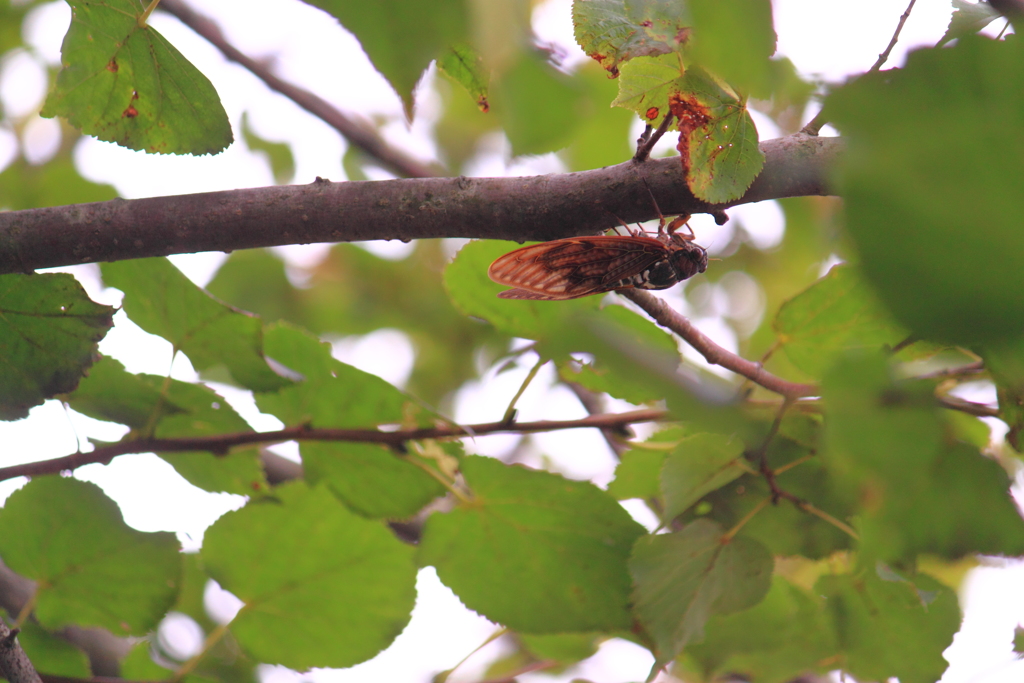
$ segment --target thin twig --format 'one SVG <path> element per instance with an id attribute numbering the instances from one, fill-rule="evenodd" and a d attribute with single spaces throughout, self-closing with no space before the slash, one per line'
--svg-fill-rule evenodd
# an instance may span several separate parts
<path id="1" fill-rule="evenodd" d="M 941 406 L 950 409 L 955 410 L 979 417 L 1000 417 L 1000 413 L 999 409 L 983 404 L 976 403 L 950 396 L 938 396 L 937 399 Z"/>
<path id="2" fill-rule="evenodd" d="M 914 376 L 913 379 L 933 379 L 954 378 L 979 374 L 985 371 L 984 361 L 979 360 L 960 366 L 956 366 Z"/>
<path id="3" fill-rule="evenodd" d="M 886 49 L 881 53 L 876 61 L 866 73 L 871 73 L 879 70 L 887 60 L 891 52 L 894 47 L 916 1 L 917 0 L 910 0 L 909 4 L 904 12 L 901 16 L 895 31 Z M 818 113 L 800 132 L 815 136 L 821 131 L 820 130 L 828 121 L 825 115 L 825 109 L 823 108 Z"/>
<path id="4" fill-rule="evenodd" d="M 668 112 L 655 132 L 645 139 L 641 137 L 642 142 L 638 147 L 637 151 L 634 157 L 634 161 L 639 162 L 646 161 L 654 147 L 667 130 L 674 116 L 671 112 Z"/>
<path id="5" fill-rule="evenodd" d="M 218 49 L 228 60 L 236 62 L 254 74 L 270 88 L 290 99 L 302 108 L 327 123 L 351 143 L 376 160 L 386 169 L 404 177 L 416 178 L 437 177 L 446 174 L 415 159 L 384 141 L 371 125 L 342 112 L 315 94 L 275 76 L 264 64 L 246 55 L 227 41 L 214 21 L 195 11 L 182 0 L 163 0 L 159 8 L 171 14 Z"/>
<path id="6" fill-rule="evenodd" d="M 450 438 L 497 433 L 528 433 L 583 428 L 620 428 L 628 424 L 666 420 L 669 416 L 665 410 L 642 409 L 623 413 L 596 415 L 574 420 L 524 422 L 509 424 L 503 421 L 473 425 L 455 426 L 451 425 L 407 430 L 385 431 L 374 429 L 320 429 L 303 426 L 298 426 L 270 432 L 241 432 L 202 437 L 174 438 L 147 438 L 124 441 L 101 447 L 87 453 L 78 453 L 54 459 L 0 468 L 0 481 L 22 476 L 33 476 L 57 473 L 96 463 L 108 464 L 115 456 L 136 453 L 167 453 L 193 451 L 207 451 L 216 454 L 225 454 L 234 447 L 258 443 L 275 443 L 287 441 L 342 441 L 372 443 L 395 446 L 411 440 Z"/>
<path id="7" fill-rule="evenodd" d="M 794 399 L 805 396 L 816 396 L 820 394 L 818 386 L 786 381 L 765 370 L 761 365 L 743 358 L 718 345 L 700 331 L 687 319 L 674 310 L 662 300 L 643 290 L 628 289 L 617 292 L 638 305 L 652 317 L 658 324 L 672 331 L 681 337 L 703 356 L 708 363 L 721 366 L 734 372 L 769 390 L 790 399 Z"/>

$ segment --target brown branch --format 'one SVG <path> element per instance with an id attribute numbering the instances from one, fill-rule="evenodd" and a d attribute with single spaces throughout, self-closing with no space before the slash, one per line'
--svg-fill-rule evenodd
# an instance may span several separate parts
<path id="1" fill-rule="evenodd" d="M 670 112 L 666 114 L 658 128 L 650 135 L 641 138 L 638 142 L 638 147 L 633 159 L 636 162 L 645 162 L 649 157 L 653 148 L 665 133 L 674 118 L 673 114 Z"/>
<path id="2" fill-rule="evenodd" d="M 387 239 L 457 237 L 540 241 L 600 232 L 617 224 L 615 215 L 630 223 L 657 218 L 651 193 L 666 216 L 720 211 L 729 206 L 783 197 L 831 194 L 829 174 L 843 148 L 841 140 L 797 135 L 761 143 L 766 166 L 744 196 L 727 204 L 712 205 L 695 198 L 688 188 L 678 158 L 656 159 L 639 164 L 631 162 L 585 172 L 514 178 L 435 178 L 333 183 L 321 179 L 308 185 L 271 187 L 0 212 L 0 273 L 29 271 L 39 268 L 207 251 L 221 251 L 292 244 Z"/>
<path id="3" fill-rule="evenodd" d="M 660 325 L 680 336 L 704 357 L 710 364 L 719 365 L 734 372 L 771 391 L 790 399 L 821 395 L 818 386 L 785 381 L 765 370 L 761 364 L 747 360 L 721 347 L 700 331 L 686 318 L 674 310 L 662 300 L 643 290 L 629 289 L 617 292 L 638 305 Z"/>
<path id="4" fill-rule="evenodd" d="M 274 443 L 286 441 L 343 441 L 373 443 L 396 446 L 411 440 L 463 437 L 506 432 L 528 433 L 583 428 L 621 428 L 629 424 L 664 420 L 668 418 L 667 411 L 643 409 L 623 413 L 595 415 L 576 420 L 542 421 L 514 423 L 503 421 L 463 426 L 454 425 L 406 430 L 384 431 L 373 429 L 335 429 L 300 426 L 269 432 L 241 432 L 202 437 L 174 438 L 145 438 L 124 441 L 97 448 L 89 453 L 78 452 L 64 457 L 0 468 L 0 481 L 20 476 L 34 476 L 57 473 L 96 463 L 108 464 L 115 456 L 136 453 L 161 453 L 201 451 L 223 454 L 234 447 L 258 443 Z"/>
<path id="5" fill-rule="evenodd" d="M 938 396 L 937 399 L 941 406 L 950 409 L 955 410 L 979 417 L 1001 417 L 1000 409 L 983 404 L 975 403 L 951 396 Z"/>
<path id="6" fill-rule="evenodd" d="M 899 36 L 908 18 L 916 0 L 910 0 L 909 4 L 904 12 L 901 16 L 894 33 L 888 45 L 872 66 L 866 73 L 871 73 L 879 70 L 887 60 L 892 50 L 898 41 Z M 824 107 L 818 113 L 800 132 L 810 135 L 818 135 L 819 131 L 828 121 Z"/>
<path id="7" fill-rule="evenodd" d="M 0 618 L 0 673 L 11 683 L 42 683 L 38 674 L 17 639 L 18 630 L 10 630 L 4 621 Z"/>
<path id="8" fill-rule="evenodd" d="M 336 130 L 352 144 L 376 160 L 386 169 L 404 177 L 415 178 L 437 177 L 445 174 L 438 168 L 432 168 L 388 144 L 369 123 L 342 112 L 315 94 L 275 76 L 265 64 L 246 55 L 227 41 L 214 21 L 195 11 L 182 0 L 163 0 L 158 8 L 174 16 L 214 46 L 229 60 L 239 64 L 254 74 L 273 90 L 283 95 Z"/>

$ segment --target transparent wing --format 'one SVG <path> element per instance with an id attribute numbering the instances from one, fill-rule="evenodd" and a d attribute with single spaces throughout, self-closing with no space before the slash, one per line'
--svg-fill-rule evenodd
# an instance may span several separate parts
<path id="1" fill-rule="evenodd" d="M 561 239 L 520 248 L 495 260 L 488 270 L 489 277 L 496 282 L 518 288 L 499 294 L 503 298 L 550 300 L 569 299 L 616 289 L 619 282 L 642 272 L 658 261 L 667 257 L 671 250 L 656 239 L 638 236 L 595 236 Z M 538 296 L 526 296 L 527 292 Z"/>

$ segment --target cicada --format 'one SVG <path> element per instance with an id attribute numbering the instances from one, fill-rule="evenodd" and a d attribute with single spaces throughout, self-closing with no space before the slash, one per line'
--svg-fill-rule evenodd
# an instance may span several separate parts
<path id="1" fill-rule="evenodd" d="M 488 269 L 488 276 L 495 282 L 513 287 L 498 294 L 500 298 L 534 300 L 567 300 L 589 295 L 630 288 L 654 290 L 665 289 L 706 270 L 708 261 L 706 249 L 694 243 L 694 234 L 680 235 L 671 228 L 667 231 L 660 228 L 655 238 L 638 233 L 627 235 L 583 236 L 555 240 L 519 248 L 495 260 Z"/>

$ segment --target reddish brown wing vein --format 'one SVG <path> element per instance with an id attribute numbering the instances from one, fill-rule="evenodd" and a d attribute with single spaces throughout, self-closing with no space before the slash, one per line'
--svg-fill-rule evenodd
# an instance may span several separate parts
<path id="1" fill-rule="evenodd" d="M 558 240 L 520 248 L 499 258 L 490 266 L 488 274 L 495 282 L 519 288 L 502 294 L 503 298 L 566 299 L 609 290 L 617 283 L 642 272 L 660 259 L 665 258 L 670 250 L 659 241 L 651 238 L 634 236 L 593 236 Z M 524 292 L 531 292 L 538 296 L 526 297 Z"/>

